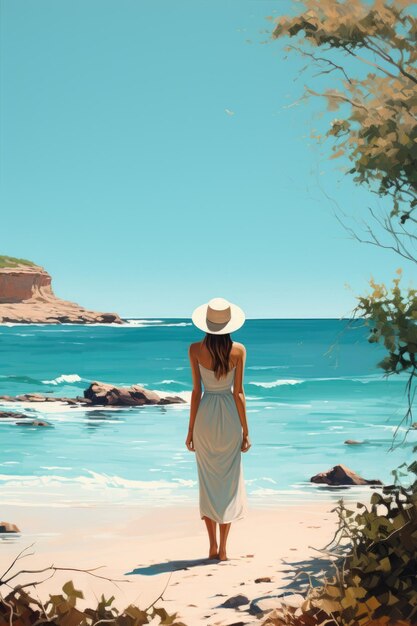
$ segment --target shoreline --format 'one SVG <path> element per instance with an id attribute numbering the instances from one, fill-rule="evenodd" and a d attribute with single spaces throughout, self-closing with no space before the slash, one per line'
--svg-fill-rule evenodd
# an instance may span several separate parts
<path id="1" fill-rule="evenodd" d="M 320 551 L 333 537 L 337 524 L 336 503 L 319 502 L 267 508 L 254 506 L 250 501 L 247 516 L 232 523 L 228 540 L 228 562 L 208 561 L 208 539 L 204 522 L 200 519 L 198 503 L 152 507 L 141 506 L 120 509 L 110 501 L 100 509 L 100 516 L 95 507 L 46 508 L 21 505 L 6 505 L 2 507 L 2 518 L 18 525 L 23 534 L 3 536 L 1 558 L 3 569 L 7 567 L 20 551 L 34 544 L 28 551 L 34 554 L 24 560 L 26 569 L 41 569 L 52 564 L 58 567 L 92 568 L 103 566 L 98 575 L 132 582 L 115 584 L 77 572 L 58 572 L 36 590 L 43 601 L 52 593 L 60 593 L 63 584 L 72 578 L 75 587 L 83 590 L 86 599 L 76 602 L 80 609 L 95 605 L 103 592 L 106 597 L 115 596 L 114 606 L 121 610 L 133 602 L 143 610 L 154 601 L 168 584 L 162 599 L 155 603 L 157 608 L 164 607 L 170 614 L 179 611 L 178 619 L 189 626 L 231 624 L 238 619 L 246 624 L 259 623 L 256 617 L 248 612 L 249 605 L 231 609 L 217 606 L 233 595 L 244 594 L 251 601 L 259 597 L 281 594 L 291 582 L 289 573 L 296 570 L 299 564 L 316 571 L 322 559 Z M 35 579 L 32 574 L 19 577 L 20 584 Z M 271 577 L 271 582 L 254 583 L 256 578 Z"/>

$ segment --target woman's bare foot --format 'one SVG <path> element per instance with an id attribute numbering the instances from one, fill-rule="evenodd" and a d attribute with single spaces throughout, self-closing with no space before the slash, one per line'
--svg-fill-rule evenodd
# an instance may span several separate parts
<path id="1" fill-rule="evenodd" d="M 224 561 L 229 560 L 226 554 L 226 550 L 221 548 L 220 549 L 218 555 L 218 557 L 220 561 Z"/>
<path id="2" fill-rule="evenodd" d="M 218 548 L 217 545 L 213 545 L 215 546 L 210 547 L 209 554 L 209 559 L 217 559 L 219 556 Z"/>

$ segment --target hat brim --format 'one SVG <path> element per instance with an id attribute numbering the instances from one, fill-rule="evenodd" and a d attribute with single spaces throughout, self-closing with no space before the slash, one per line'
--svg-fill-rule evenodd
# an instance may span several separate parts
<path id="1" fill-rule="evenodd" d="M 193 312 L 191 318 L 195 326 L 201 330 L 211 334 L 225 334 L 233 332 L 240 328 L 245 323 L 245 315 L 242 309 L 237 305 L 230 303 L 231 313 L 231 319 L 225 324 L 216 324 L 207 320 L 206 316 L 207 312 L 208 303 L 198 306 Z"/>

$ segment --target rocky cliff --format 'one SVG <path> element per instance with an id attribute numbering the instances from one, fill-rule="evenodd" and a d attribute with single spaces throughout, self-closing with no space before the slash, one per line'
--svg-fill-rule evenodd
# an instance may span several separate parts
<path id="1" fill-rule="evenodd" d="M 101 313 L 85 309 L 77 304 L 56 297 L 51 286 L 52 278 L 45 269 L 26 260 L 0 256 L 0 323 L 87 323 L 122 323 L 121 319 L 117 313 Z"/>

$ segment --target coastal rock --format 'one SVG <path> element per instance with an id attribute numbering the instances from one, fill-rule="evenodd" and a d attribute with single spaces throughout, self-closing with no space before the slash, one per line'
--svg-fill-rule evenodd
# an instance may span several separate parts
<path id="1" fill-rule="evenodd" d="M 47 397 L 41 394 L 37 393 L 26 393 L 28 394 L 24 394 L 16 396 L 16 401 L 38 402 L 44 402 L 49 401 Z"/>
<path id="2" fill-rule="evenodd" d="M 93 382 L 84 392 L 84 397 L 90 400 L 93 405 L 105 405 L 128 406 L 132 406 L 148 404 L 157 404 L 160 400 L 160 396 L 156 393 L 136 385 L 129 387 L 117 387 L 113 385 L 99 382 Z"/>
<path id="3" fill-rule="evenodd" d="M 343 443 L 350 445 L 358 445 L 363 443 L 364 442 L 360 441 L 348 439 Z"/>
<path id="4" fill-rule="evenodd" d="M 51 424 L 43 420 L 24 420 L 26 421 L 16 422 L 16 425 L 31 426 L 49 427 Z"/>
<path id="5" fill-rule="evenodd" d="M 161 398 L 158 404 L 162 405 L 166 404 L 170 404 L 185 403 L 185 400 L 179 396 L 164 396 L 166 397 Z"/>
<path id="6" fill-rule="evenodd" d="M 86 309 L 73 302 L 63 300 L 55 296 L 51 286 L 52 278 L 45 269 L 29 261 L 0 256 L 0 323 L 31 323 L 50 324 L 73 323 L 79 324 L 100 323 L 111 323 L 122 324 L 122 320 L 117 313 L 100 313 Z"/>
<path id="7" fill-rule="evenodd" d="M 152 404 L 168 404 L 186 402 L 178 396 L 169 396 L 162 398 L 155 392 L 138 385 L 134 385 L 130 387 L 119 387 L 109 384 L 99 382 L 95 381 L 84 392 L 84 396 L 93 405 L 130 406 L 138 406 Z"/>
<path id="8" fill-rule="evenodd" d="M 20 531 L 18 527 L 14 524 L 9 522 L 4 521 L 0 521 L 0 533 L 20 533 Z"/>
<path id="9" fill-rule="evenodd" d="M 384 484 L 380 480 L 374 479 L 368 480 L 363 478 L 347 467 L 341 464 L 339 464 L 328 470 L 317 474 L 310 479 L 310 482 L 321 484 L 336 485 L 380 485 Z"/>
<path id="10" fill-rule="evenodd" d="M 129 387 L 117 387 L 113 385 L 99 382 L 93 382 L 84 392 L 85 396 L 76 396 L 75 398 L 65 397 L 47 396 L 37 393 L 28 393 L 16 396 L 0 396 L 0 401 L 9 402 L 28 402 L 33 403 L 58 402 L 66 404 L 72 407 L 81 406 L 137 406 L 153 404 L 161 405 L 183 403 L 187 402 L 179 396 L 167 396 L 161 397 L 155 392 L 137 385 Z M 27 418 L 29 416 L 15 412 L 9 412 L 5 411 L 0 413 L 0 417 L 8 417 Z"/>
<path id="11" fill-rule="evenodd" d="M 22 413 L 11 411 L 0 411 L 0 418 L 8 418 L 21 419 L 30 417 Z"/>
<path id="12" fill-rule="evenodd" d="M 230 597 L 224 602 L 220 605 L 220 607 L 225 608 L 236 608 L 243 605 L 249 604 L 250 602 L 249 597 L 248 599 L 245 595 L 239 594 L 238 595 Z"/>

